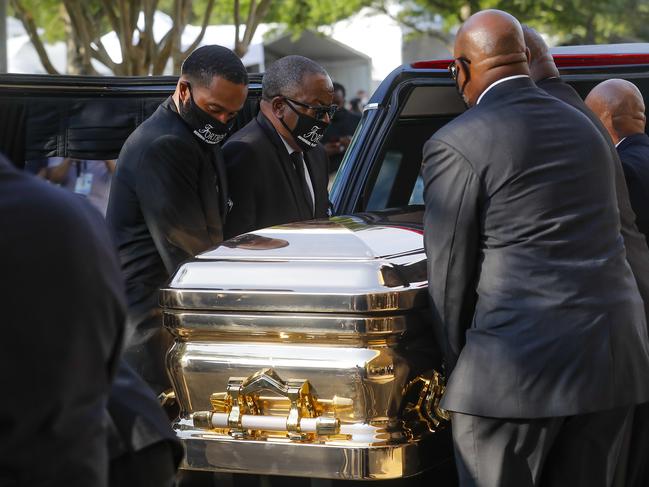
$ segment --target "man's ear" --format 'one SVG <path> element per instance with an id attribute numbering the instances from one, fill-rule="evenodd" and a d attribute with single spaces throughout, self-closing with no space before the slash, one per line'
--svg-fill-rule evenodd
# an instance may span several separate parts
<path id="1" fill-rule="evenodd" d="M 280 119 L 284 117 L 284 112 L 286 108 L 286 105 L 282 97 L 276 96 L 271 101 L 271 105 L 273 112 L 276 117 Z"/>
<path id="2" fill-rule="evenodd" d="M 527 60 L 528 65 L 530 64 L 532 60 L 531 57 L 531 52 L 529 48 L 527 46 L 525 49 L 525 53 Z"/>
<path id="3" fill-rule="evenodd" d="M 190 96 L 189 89 L 189 85 L 187 81 L 181 79 L 179 83 L 179 97 L 182 102 L 185 103 L 187 102 Z"/>

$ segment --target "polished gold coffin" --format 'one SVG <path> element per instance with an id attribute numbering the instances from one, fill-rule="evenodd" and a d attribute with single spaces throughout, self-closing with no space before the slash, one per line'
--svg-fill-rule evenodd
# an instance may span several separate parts
<path id="1" fill-rule="evenodd" d="M 384 221 L 371 223 L 360 217 L 342 217 L 329 220 L 280 226 L 237 237 L 181 266 L 161 295 L 165 325 L 176 340 L 166 359 L 181 414 L 174 426 L 187 451 L 183 467 L 189 469 L 347 479 L 386 479 L 413 475 L 440 460 L 446 414 L 437 407 L 443 386 L 439 373 L 439 354 L 432 338 L 426 295 L 426 266 L 420 230 Z"/>

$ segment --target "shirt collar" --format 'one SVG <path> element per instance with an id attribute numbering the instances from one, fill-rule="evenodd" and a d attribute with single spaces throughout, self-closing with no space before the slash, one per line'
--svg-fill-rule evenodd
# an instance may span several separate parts
<path id="1" fill-rule="evenodd" d="M 528 78 L 531 76 L 527 75 L 513 75 L 515 76 L 511 76 L 500 79 L 496 81 L 486 88 L 483 92 L 479 97 L 476 103 L 477 106 L 488 91 L 489 91 L 496 86 L 504 82 L 515 79 L 520 78 Z"/>
<path id="2" fill-rule="evenodd" d="M 619 140 L 617 144 L 615 145 L 616 149 L 623 141 L 627 139 L 627 137 L 623 137 L 623 138 Z"/>
<path id="3" fill-rule="evenodd" d="M 301 151 L 296 151 L 286 140 L 282 135 L 277 132 L 285 147 L 289 155 L 293 154 L 295 152 L 299 152 Z"/>

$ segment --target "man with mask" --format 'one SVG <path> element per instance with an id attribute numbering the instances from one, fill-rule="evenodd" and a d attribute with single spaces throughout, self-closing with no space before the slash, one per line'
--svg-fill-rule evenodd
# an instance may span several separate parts
<path id="1" fill-rule="evenodd" d="M 158 302 L 158 290 L 183 261 L 223 241 L 223 226 L 229 205 L 225 171 L 219 144 L 225 138 L 236 115 L 246 101 L 248 77 L 243 64 L 233 52 L 223 47 L 212 45 L 198 48 L 184 61 L 176 90 L 157 110 L 154 114 L 134 131 L 123 146 L 112 185 L 107 212 L 107 221 L 115 237 L 126 282 L 130 336 L 126 338 L 125 359 L 158 394 L 170 387 L 164 361 L 165 354 L 171 343 L 171 337 L 163 328 Z"/>
<path id="2" fill-rule="evenodd" d="M 337 108 L 332 104 L 333 88 L 331 79 L 323 68 L 311 60 L 301 56 L 287 56 L 273 63 L 264 75 L 262 89 L 262 99 L 258 117 L 236 133 L 224 146 L 228 178 L 233 207 L 224 229 L 227 238 L 257 229 L 284 223 L 326 217 L 328 207 L 328 162 L 324 149 L 319 143 Z"/>
<path id="3" fill-rule="evenodd" d="M 424 229 L 433 320 L 443 344 L 448 382 L 441 406 L 451 412 L 456 463 L 462 487 L 561 485 L 609 487 L 623 446 L 624 431 L 634 405 L 649 400 L 649 347 L 642 300 L 625 255 L 613 179 L 613 158 L 606 140 L 584 114 L 544 92 L 530 80 L 529 57 L 519 22 L 505 11 L 488 10 L 472 15 L 457 33 L 450 72 L 470 109 L 436 132 L 424 146 Z"/>

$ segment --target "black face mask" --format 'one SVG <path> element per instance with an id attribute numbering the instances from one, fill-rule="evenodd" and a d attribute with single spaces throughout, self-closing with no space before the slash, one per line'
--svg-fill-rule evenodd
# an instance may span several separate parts
<path id="1" fill-rule="evenodd" d="M 180 101 L 179 114 L 192 129 L 195 136 L 202 142 L 209 145 L 216 145 L 221 143 L 231 130 L 234 123 L 234 118 L 229 123 L 225 124 L 210 115 L 195 104 L 190 86 L 188 85 L 189 94 L 190 94 L 189 100 L 186 104 Z"/>
<path id="2" fill-rule="evenodd" d="M 299 112 L 295 109 L 289 101 L 285 103 L 297 114 L 298 118 L 295 128 L 291 130 L 284 121 L 283 119 L 279 119 L 283 125 L 292 135 L 298 146 L 305 152 L 307 152 L 316 147 L 324 135 L 325 131 L 329 124 L 325 122 Z"/>

